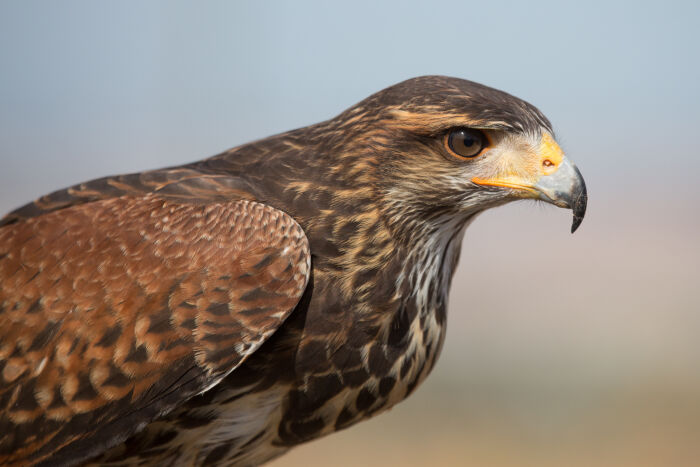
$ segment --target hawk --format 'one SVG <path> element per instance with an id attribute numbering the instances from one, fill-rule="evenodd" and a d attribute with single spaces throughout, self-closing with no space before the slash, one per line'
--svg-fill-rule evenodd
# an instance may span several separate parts
<path id="1" fill-rule="evenodd" d="M 449 289 L 466 226 L 482 211 L 520 198 L 536 199 L 574 210 L 573 233 L 583 218 L 588 198 L 581 174 L 556 143 L 550 122 L 535 107 L 509 94 L 463 79 L 429 76 L 407 80 L 376 93 L 328 121 L 244 145 L 201 161 L 177 167 L 92 180 L 45 196 L 10 213 L 0 221 L 0 463 L 7 465 L 70 465 L 90 463 L 124 465 L 257 465 L 280 455 L 295 445 L 345 428 L 385 410 L 407 397 L 430 373 L 443 343 Z"/>

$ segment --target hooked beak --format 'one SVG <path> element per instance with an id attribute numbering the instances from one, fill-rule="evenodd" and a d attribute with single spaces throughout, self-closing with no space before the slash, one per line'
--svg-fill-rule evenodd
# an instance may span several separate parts
<path id="1" fill-rule="evenodd" d="M 581 223 L 585 215 L 587 203 L 587 194 L 585 182 L 580 172 L 576 166 L 566 158 L 564 158 L 557 171 L 550 175 L 542 176 L 539 180 L 533 187 L 539 194 L 539 199 L 552 203 L 560 207 L 572 209 L 573 213 L 573 220 L 570 233 L 574 233 Z"/>
<path id="2" fill-rule="evenodd" d="M 531 172 L 525 176 L 504 174 L 495 178 L 485 179 L 477 177 L 472 178 L 472 182 L 484 186 L 502 187 L 512 189 L 517 197 L 540 199 L 560 207 L 572 209 L 574 215 L 570 232 L 574 233 L 580 225 L 585 215 L 587 203 L 587 194 L 585 182 L 577 167 L 565 157 L 560 148 L 549 135 L 544 135 L 540 151 L 534 155 L 538 163 L 534 165 L 541 168 L 535 173 Z"/>

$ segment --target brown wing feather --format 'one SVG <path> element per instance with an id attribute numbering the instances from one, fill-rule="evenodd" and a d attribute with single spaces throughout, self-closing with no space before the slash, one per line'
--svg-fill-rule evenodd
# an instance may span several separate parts
<path id="1" fill-rule="evenodd" d="M 126 196 L 142 196 L 157 191 L 164 198 L 200 202 L 225 201 L 233 199 L 255 199 L 250 194 L 250 187 L 244 179 L 211 173 L 203 173 L 206 169 L 193 164 L 190 166 L 180 167 L 101 178 L 80 184 L 45 195 L 11 212 L 0 219 L 0 227 L 24 219 L 32 218 L 69 207 L 105 199 Z"/>
<path id="2" fill-rule="evenodd" d="M 308 281 L 310 257 L 307 240 L 299 225 L 287 214 L 259 203 L 243 200 L 203 204 L 201 196 L 195 204 L 152 194 L 139 197 L 125 196 L 80 204 L 0 227 L 0 464 L 37 462 L 72 463 L 85 459 L 117 443 L 188 398 L 212 386 L 239 365 L 273 333 L 295 307 Z"/>

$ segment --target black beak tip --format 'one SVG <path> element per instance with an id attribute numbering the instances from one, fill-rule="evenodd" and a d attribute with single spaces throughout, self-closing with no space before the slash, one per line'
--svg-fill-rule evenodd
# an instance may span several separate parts
<path id="1" fill-rule="evenodd" d="M 584 218 L 586 210 L 587 204 L 587 193 L 586 188 L 584 183 L 581 191 L 576 198 L 574 202 L 572 207 L 573 213 L 573 220 L 571 228 L 572 235 L 578 228 L 582 222 Z"/>

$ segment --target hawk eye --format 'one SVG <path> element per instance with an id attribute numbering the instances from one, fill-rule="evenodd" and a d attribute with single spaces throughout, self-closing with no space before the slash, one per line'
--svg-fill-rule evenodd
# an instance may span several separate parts
<path id="1" fill-rule="evenodd" d="M 472 158 L 480 154 L 486 146 L 487 141 L 485 136 L 482 131 L 468 128 L 456 128 L 449 131 L 446 139 L 449 150 L 457 156 L 464 158 Z"/>

